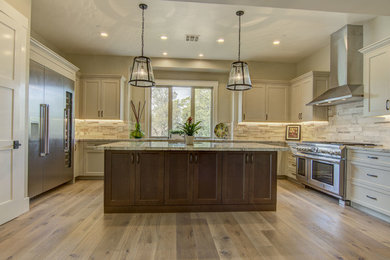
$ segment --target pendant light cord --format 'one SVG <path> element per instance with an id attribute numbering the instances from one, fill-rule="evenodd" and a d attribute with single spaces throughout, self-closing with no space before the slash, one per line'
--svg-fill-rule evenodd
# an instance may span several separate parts
<path id="1" fill-rule="evenodd" d="M 241 41 L 241 14 L 239 17 L 239 35 L 238 50 L 238 61 L 240 61 L 240 57 Z"/>
<path id="2" fill-rule="evenodd" d="M 141 46 L 142 52 L 142 56 L 144 56 L 144 9 L 142 9 L 142 32 L 141 36 L 142 48 Z"/>

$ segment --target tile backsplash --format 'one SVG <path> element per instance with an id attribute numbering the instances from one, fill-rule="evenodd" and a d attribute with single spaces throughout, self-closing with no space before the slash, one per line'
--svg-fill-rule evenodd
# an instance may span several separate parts
<path id="1" fill-rule="evenodd" d="M 331 141 L 358 142 L 362 142 L 380 144 L 390 146 L 390 117 L 363 117 L 363 102 L 355 102 L 353 103 L 340 105 L 329 107 L 329 122 L 311 122 L 301 123 L 302 127 L 302 141 L 316 140 Z M 129 123 L 117 120 L 88 120 L 76 119 L 76 139 L 125 139 L 129 138 Z M 243 140 L 274 141 L 285 141 L 285 129 L 287 124 L 279 123 L 272 124 L 264 123 L 247 123 L 237 125 L 233 132 L 234 139 Z"/>
<path id="2" fill-rule="evenodd" d="M 352 103 L 329 107 L 329 122 L 313 122 L 301 123 L 302 127 L 302 141 L 316 140 L 333 141 L 356 142 L 362 142 L 380 144 L 390 146 L 390 117 L 363 117 L 363 102 L 356 102 Z M 285 129 L 287 124 L 250 124 L 239 124 L 234 130 L 234 139 L 244 139 L 274 141 L 281 141 L 285 139 Z"/>
<path id="3" fill-rule="evenodd" d="M 128 123 L 120 120 L 91 120 L 75 119 L 75 138 L 78 139 L 125 139 L 129 138 L 129 130 L 130 128 Z"/>

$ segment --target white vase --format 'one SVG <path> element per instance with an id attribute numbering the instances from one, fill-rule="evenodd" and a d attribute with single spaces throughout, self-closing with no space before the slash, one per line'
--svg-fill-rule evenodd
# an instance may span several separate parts
<path id="1" fill-rule="evenodd" d="M 185 141 L 186 145 L 193 145 L 194 143 L 194 136 L 191 136 L 185 135 Z"/>

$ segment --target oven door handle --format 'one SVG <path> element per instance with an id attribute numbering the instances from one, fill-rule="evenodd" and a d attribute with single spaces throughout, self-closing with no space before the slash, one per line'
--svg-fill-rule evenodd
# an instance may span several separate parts
<path id="1" fill-rule="evenodd" d="M 311 156 L 300 154 L 296 154 L 298 155 L 294 155 L 294 157 L 299 158 L 314 160 L 316 160 L 320 161 L 333 163 L 340 164 L 342 160 L 343 161 L 346 159 L 334 159 L 325 157 L 315 156 L 309 155 Z"/>

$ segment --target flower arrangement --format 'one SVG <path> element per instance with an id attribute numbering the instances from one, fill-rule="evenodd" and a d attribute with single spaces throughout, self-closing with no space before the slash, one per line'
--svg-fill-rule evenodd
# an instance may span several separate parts
<path id="1" fill-rule="evenodd" d="M 144 134 L 141 129 L 140 123 L 140 119 L 142 116 L 145 106 L 146 102 L 145 101 L 143 105 L 141 110 L 141 102 L 139 102 L 138 107 L 138 109 L 137 110 L 132 100 L 131 102 L 131 107 L 136 121 L 135 126 L 135 130 L 132 130 L 130 134 L 130 137 L 137 138 L 141 138 L 145 135 Z"/>
<path id="2" fill-rule="evenodd" d="M 180 129 L 185 135 L 185 141 L 187 145 L 193 145 L 194 141 L 194 135 L 202 128 L 199 124 L 201 123 L 201 121 L 195 122 L 193 121 L 192 117 L 189 117 L 186 122 L 182 125 L 181 124 Z"/>
<path id="3" fill-rule="evenodd" d="M 202 122 L 201 121 L 195 122 L 193 121 L 192 117 L 189 117 L 186 122 L 182 125 L 181 124 L 180 129 L 185 135 L 190 136 L 194 136 L 202 127 L 198 125 Z"/>

